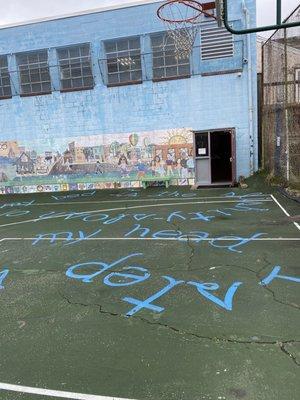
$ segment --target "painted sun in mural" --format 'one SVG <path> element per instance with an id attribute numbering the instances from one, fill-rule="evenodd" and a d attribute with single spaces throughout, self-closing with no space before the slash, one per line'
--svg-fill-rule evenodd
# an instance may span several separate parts
<path id="1" fill-rule="evenodd" d="M 165 138 L 169 145 L 185 144 L 190 143 L 190 131 L 184 129 L 180 130 L 168 131 L 168 136 Z"/>

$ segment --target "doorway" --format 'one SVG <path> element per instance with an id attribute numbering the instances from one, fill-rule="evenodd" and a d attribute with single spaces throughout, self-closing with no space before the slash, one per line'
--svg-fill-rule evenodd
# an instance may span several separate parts
<path id="1" fill-rule="evenodd" d="M 225 129 L 223 130 L 219 130 L 200 132 L 195 132 L 195 156 L 196 178 L 196 184 L 203 186 L 216 185 L 232 185 L 235 180 L 235 135 L 233 129 Z"/>

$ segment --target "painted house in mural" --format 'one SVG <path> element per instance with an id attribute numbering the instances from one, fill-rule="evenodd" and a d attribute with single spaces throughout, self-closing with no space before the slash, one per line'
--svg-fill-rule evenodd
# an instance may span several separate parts
<path id="1" fill-rule="evenodd" d="M 232 184 L 241 176 L 249 177 L 257 168 L 256 89 L 256 37 L 233 36 L 223 28 L 219 28 L 213 19 L 203 16 L 191 57 L 176 57 L 174 44 L 155 13 L 161 2 L 143 0 L 124 6 L 105 8 L 62 17 L 4 27 L 0 31 L 0 193 L 70 190 L 113 187 L 139 187 L 144 177 L 169 177 L 175 185 L 209 185 Z M 246 22 L 241 0 L 236 0 L 230 13 L 233 26 L 240 27 Z M 245 0 L 252 20 L 255 21 L 255 0 Z M 215 2 L 205 1 L 210 12 L 215 12 Z"/>

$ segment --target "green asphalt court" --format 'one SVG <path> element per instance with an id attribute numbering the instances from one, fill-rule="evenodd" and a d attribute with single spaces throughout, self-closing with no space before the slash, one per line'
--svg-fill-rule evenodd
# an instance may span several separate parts
<path id="1" fill-rule="evenodd" d="M 273 188 L 253 182 L 248 189 L 232 188 L 192 190 L 185 188 L 172 188 L 127 189 L 70 193 L 48 193 L 0 197 L 0 283 L 1 315 L 0 400 L 41 400 L 45 399 L 120 400 L 298 400 L 300 391 L 300 328 L 299 317 L 300 297 L 299 248 L 300 238 L 299 203 L 285 197 Z"/>

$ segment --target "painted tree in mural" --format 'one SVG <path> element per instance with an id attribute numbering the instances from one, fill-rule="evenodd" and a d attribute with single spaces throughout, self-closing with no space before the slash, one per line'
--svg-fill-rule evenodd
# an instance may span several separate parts
<path id="1" fill-rule="evenodd" d="M 116 141 L 112 143 L 111 143 L 110 147 L 110 151 L 113 155 L 115 158 L 120 150 L 120 143 Z"/>
<path id="2" fill-rule="evenodd" d="M 154 153 L 155 144 L 151 143 L 150 144 L 150 140 L 149 137 L 145 137 L 143 141 L 144 149 L 145 147 L 146 153 L 148 158 L 152 158 L 152 157 Z"/>

